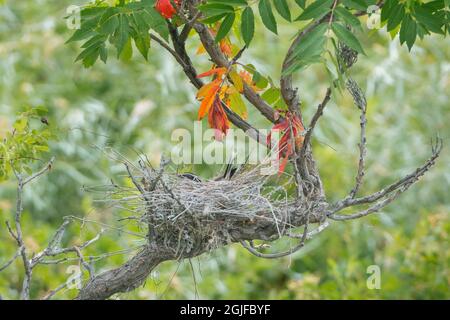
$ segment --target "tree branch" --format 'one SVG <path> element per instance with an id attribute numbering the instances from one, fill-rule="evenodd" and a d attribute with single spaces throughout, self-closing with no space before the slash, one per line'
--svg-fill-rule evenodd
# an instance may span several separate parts
<path id="1" fill-rule="evenodd" d="M 386 187 L 379 191 L 367 196 L 359 198 L 353 198 L 349 196 L 333 205 L 331 210 L 327 213 L 327 216 L 334 220 L 347 220 L 365 216 L 371 213 L 376 212 L 391 202 L 416 182 L 428 171 L 433 167 L 441 152 L 443 147 L 443 143 L 442 139 L 438 138 L 432 148 L 432 155 L 423 165 L 410 174 Z M 350 215 L 337 215 L 336 213 L 346 208 L 359 205 L 372 204 L 380 200 L 383 200 L 377 203 L 372 207 L 364 211 Z M 394 196 L 390 195 L 395 192 Z"/>
<path id="2" fill-rule="evenodd" d="M 80 291 L 77 300 L 99 300 L 106 299 L 117 293 L 122 293 L 131 291 L 142 285 L 152 270 L 164 261 L 187 259 L 198 256 L 210 250 L 208 241 L 200 241 L 196 250 L 188 253 L 184 252 L 177 254 L 171 251 L 163 250 L 164 246 L 156 243 L 152 243 L 145 245 L 139 253 L 124 264 L 118 268 L 106 271 L 92 278 Z M 241 241 L 257 239 L 267 240 L 279 237 L 277 230 L 272 222 L 261 220 L 251 228 L 237 228 L 235 225 L 230 232 L 233 236 L 232 243 L 240 243 Z M 310 218 L 310 223 L 317 223 L 323 220 L 323 208 L 317 208 L 308 214 Z M 294 226 L 300 226 L 306 224 L 306 213 L 301 214 L 297 212 L 292 218 L 291 224 Z M 289 250 L 291 254 L 295 250 Z M 223 246 L 229 243 L 222 243 Z"/>
<path id="3" fill-rule="evenodd" d="M 151 35 L 152 39 L 157 42 L 172 55 L 183 68 L 183 70 L 194 86 L 199 90 L 204 84 L 201 80 L 197 78 L 197 72 L 189 56 L 186 51 L 184 40 L 179 36 L 174 27 L 169 24 L 171 38 L 175 49 L 175 51 L 163 41 L 154 35 Z M 229 108 L 226 104 L 222 102 L 222 106 L 229 120 L 237 127 L 245 132 L 250 137 L 256 141 L 266 146 L 266 137 L 256 129 Z"/>
<path id="4" fill-rule="evenodd" d="M 15 254 L 10 260 L 3 264 L 4 265 L 0 267 L 0 272 L 1 272 L 10 266 L 17 258 L 17 257 L 21 255 L 22 247 L 19 247 Z"/>
<path id="5" fill-rule="evenodd" d="M 300 152 L 300 159 L 302 159 L 305 155 L 307 148 L 310 144 L 313 132 L 318 122 L 318 121 L 323 114 L 323 112 L 325 108 L 329 102 L 331 98 L 331 90 L 329 87 L 326 92 L 325 96 L 323 100 L 318 106 L 317 110 L 314 115 L 309 125 L 306 133 L 305 136 L 302 148 Z"/>
<path id="6" fill-rule="evenodd" d="M 367 108 L 367 102 L 365 96 L 362 91 L 359 87 L 357 83 L 351 78 L 349 78 L 346 83 L 347 89 L 352 95 L 356 104 L 360 111 L 360 141 L 358 146 L 359 148 L 359 158 L 358 169 L 354 188 L 351 191 L 349 195 L 350 198 L 354 198 L 360 189 L 362 185 L 365 174 L 365 158 L 367 154 L 367 145 L 366 132 L 367 120 L 366 116 Z"/>

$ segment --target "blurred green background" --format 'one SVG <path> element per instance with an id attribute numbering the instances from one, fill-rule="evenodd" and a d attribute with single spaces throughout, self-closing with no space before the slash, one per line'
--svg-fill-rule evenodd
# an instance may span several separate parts
<path id="1" fill-rule="evenodd" d="M 351 222 L 333 224 L 331 228 L 308 243 L 304 250 L 290 257 L 274 261 L 258 259 L 236 245 L 221 249 L 188 262 L 166 262 L 154 271 L 144 286 L 131 293 L 116 295 L 120 299 L 171 299 L 175 298 L 234 299 L 413 299 L 450 299 L 449 245 L 450 177 L 449 130 L 450 110 L 450 42 L 438 36 L 419 41 L 410 54 L 383 31 L 367 32 L 366 43 L 368 55 L 360 58 L 352 74 L 367 92 L 369 107 L 368 173 L 363 192 L 368 193 L 412 171 L 424 161 L 431 152 L 430 139 L 438 134 L 444 139 L 445 147 L 437 166 L 409 191 L 378 215 Z M 135 160 L 137 153 L 144 153 L 157 165 L 162 153 L 171 150 L 170 135 L 175 128 L 192 128 L 198 107 L 193 89 L 171 57 L 153 43 L 149 64 L 137 55 L 128 63 L 113 60 L 86 70 L 74 60 L 80 50 L 75 44 L 64 45 L 70 34 L 63 18 L 69 5 L 86 3 L 82 1 L 49 0 L 21 1 L 8 0 L 0 8 L 0 137 L 9 129 L 16 114 L 28 106 L 45 105 L 50 111 L 49 123 L 60 129 L 59 141 L 51 143 L 51 154 L 58 158 L 53 171 L 26 190 L 24 224 L 27 245 L 34 251 L 42 249 L 65 215 L 84 217 L 95 222 L 73 224 L 65 240 L 67 244 L 79 243 L 95 234 L 101 227 L 100 223 L 117 226 L 117 211 L 94 204 L 101 194 L 86 192 L 83 187 L 108 184 L 111 178 L 120 182 L 123 178 L 122 168 L 99 150 L 107 145 Z M 359 132 L 359 116 L 348 93 L 334 98 L 318 128 L 314 145 L 329 200 L 338 200 L 348 192 L 354 180 Z M 241 61 L 254 64 L 263 73 L 279 77 L 279 67 L 296 27 L 284 25 L 277 36 L 261 31 Z M 103 238 L 87 250 L 87 254 L 98 257 L 94 267 L 98 271 L 121 264 L 142 244 L 142 239 L 109 228 Z M 321 67 L 313 67 L 299 74 L 296 79 L 307 117 L 311 115 L 327 87 L 327 75 Z M 18 250 L 4 227 L 4 220 L 11 220 L 15 197 L 15 180 L 0 184 L 0 265 Z M 75 261 L 56 266 L 40 266 L 35 270 L 31 296 L 39 298 L 66 281 L 70 274 L 67 268 Z M 5 299 L 18 299 L 23 273 L 21 263 L 17 261 L 0 274 L 0 295 Z M 381 269 L 381 290 L 371 290 L 366 286 L 367 268 L 377 264 Z M 270 128 L 269 124 L 251 112 L 250 119 L 259 128 Z M 192 170 L 204 176 L 211 176 L 215 168 L 197 166 Z M 200 71 L 209 67 L 205 55 L 194 59 Z M 64 289 L 55 298 L 74 298 L 76 289 Z M 193 38 L 188 49 L 194 54 L 198 43 Z"/>

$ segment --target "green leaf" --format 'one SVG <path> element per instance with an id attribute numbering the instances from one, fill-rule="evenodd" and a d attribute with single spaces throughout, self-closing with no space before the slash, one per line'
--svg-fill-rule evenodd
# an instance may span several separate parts
<path id="1" fill-rule="evenodd" d="M 387 30 L 388 32 L 394 30 L 402 21 L 405 14 L 405 8 L 403 4 L 397 4 L 399 5 L 394 5 L 390 12 L 390 15 L 387 20 Z"/>
<path id="2" fill-rule="evenodd" d="M 295 46 L 293 50 L 293 54 L 294 58 L 298 59 L 305 58 L 318 55 L 322 55 L 321 54 L 323 50 L 323 46 L 326 41 L 325 33 L 328 27 L 327 23 L 323 23 L 317 26 L 300 41 L 297 46 Z"/>
<path id="3" fill-rule="evenodd" d="M 105 45 L 102 45 L 100 49 L 100 59 L 106 64 L 108 56 L 108 53 Z"/>
<path id="4" fill-rule="evenodd" d="M 66 42 L 67 43 L 83 40 L 88 38 L 93 35 L 97 34 L 95 30 L 97 27 L 102 16 L 106 10 L 106 8 L 103 7 L 99 8 L 86 8 L 81 11 L 81 25 L 80 29 L 76 30 L 74 33 Z"/>
<path id="5" fill-rule="evenodd" d="M 106 40 L 106 36 L 102 35 L 97 35 L 95 36 L 94 36 L 83 44 L 81 47 L 82 48 L 87 48 L 94 44 L 98 44 L 99 45 L 105 42 Z"/>
<path id="6" fill-rule="evenodd" d="M 307 58 L 303 58 L 296 61 L 287 69 L 283 72 L 283 75 L 288 75 L 305 68 L 308 66 L 322 61 L 322 56 L 320 55 L 315 55 L 317 56 L 312 56 Z"/>
<path id="7" fill-rule="evenodd" d="M 129 37 L 125 44 L 123 49 L 120 55 L 120 60 L 125 61 L 129 61 L 132 57 L 133 50 L 132 49 L 132 39 Z"/>
<path id="8" fill-rule="evenodd" d="M 392 12 L 398 4 L 398 0 L 387 0 L 384 4 L 381 11 L 381 21 L 383 22 L 388 20 L 388 18 L 392 16 Z"/>
<path id="9" fill-rule="evenodd" d="M 167 41 L 169 40 L 169 33 L 168 26 L 165 19 L 152 7 L 145 7 L 145 8 L 142 12 L 144 21 L 148 22 L 148 27 L 152 29 L 156 32 L 164 39 Z"/>
<path id="10" fill-rule="evenodd" d="M 332 25 L 332 29 L 335 34 L 340 41 L 341 41 L 351 48 L 362 54 L 365 54 L 364 50 L 361 45 L 358 39 L 354 36 L 352 32 L 342 25 L 338 23 L 333 23 Z"/>
<path id="11" fill-rule="evenodd" d="M 360 11 L 365 11 L 368 9 L 369 3 L 365 3 L 367 2 L 364 0 L 344 0 L 342 1 L 341 1 L 345 7 L 347 7 L 351 9 L 362 10 Z M 375 1 L 374 3 L 371 4 L 375 4 Z"/>
<path id="12" fill-rule="evenodd" d="M 306 0 L 295 0 L 295 1 L 300 8 L 305 9 L 306 5 Z"/>
<path id="13" fill-rule="evenodd" d="M 74 34 L 66 41 L 66 45 L 67 44 L 71 42 L 74 42 L 86 39 L 94 35 L 96 35 L 96 32 L 91 29 L 84 26 L 84 27 L 74 32 Z"/>
<path id="14" fill-rule="evenodd" d="M 242 14 L 241 21 L 241 30 L 243 39 L 246 45 L 249 46 L 249 45 L 252 40 L 254 36 L 255 26 L 254 15 L 253 11 L 251 7 L 246 7 L 243 12 Z"/>
<path id="15" fill-rule="evenodd" d="M 209 0 L 209 3 L 219 3 L 236 6 L 247 6 L 248 4 L 246 0 Z"/>
<path id="16" fill-rule="evenodd" d="M 85 67 L 89 67 L 93 65 L 97 59 L 99 55 L 99 51 L 101 44 L 97 43 L 94 43 L 88 47 L 79 54 L 76 59 L 75 62 L 82 60 Z"/>
<path id="17" fill-rule="evenodd" d="M 331 5 L 333 4 L 334 0 L 323 0 L 321 1 L 315 1 L 305 9 L 302 13 L 296 20 L 305 20 L 316 19 L 321 17 L 327 13 L 331 11 Z"/>
<path id="18" fill-rule="evenodd" d="M 261 95 L 262 99 L 264 99 L 268 104 L 272 105 L 276 103 L 281 97 L 281 93 L 280 89 L 275 87 L 272 87 L 267 90 Z"/>
<path id="19" fill-rule="evenodd" d="M 42 106 L 37 106 L 32 109 L 32 111 L 36 113 L 36 115 L 40 116 L 40 117 L 44 116 L 48 114 L 48 109 L 46 107 Z"/>
<path id="20" fill-rule="evenodd" d="M 99 22 L 98 32 L 108 35 L 112 34 L 115 31 L 119 24 L 119 14 L 118 10 L 114 7 L 109 7 L 102 16 Z"/>
<path id="21" fill-rule="evenodd" d="M 17 119 L 13 126 L 16 131 L 20 133 L 21 132 L 27 127 L 28 123 L 28 119 L 24 117 Z"/>
<path id="22" fill-rule="evenodd" d="M 227 13 L 217 15 L 208 17 L 201 20 L 203 23 L 208 24 L 213 24 L 219 21 L 224 18 L 227 14 Z"/>
<path id="23" fill-rule="evenodd" d="M 412 19 L 410 15 L 408 15 L 404 18 L 400 31 L 400 42 L 402 45 L 405 41 L 410 51 L 414 44 L 417 36 L 417 23 Z"/>
<path id="24" fill-rule="evenodd" d="M 360 20 L 351 13 L 350 11 L 343 7 L 339 6 L 340 7 L 335 8 L 335 13 L 337 16 L 339 18 L 344 22 L 352 26 L 353 27 L 360 27 L 361 25 Z"/>
<path id="25" fill-rule="evenodd" d="M 227 4 L 219 3 L 208 3 L 198 6 L 198 9 L 206 15 L 208 16 L 212 16 L 221 14 L 226 13 L 230 13 L 234 12 L 234 7 Z"/>
<path id="26" fill-rule="evenodd" d="M 268 29 L 274 33 L 277 34 L 277 24 L 273 13 L 271 3 L 270 5 L 270 0 L 260 0 L 258 8 L 259 8 L 259 12 L 262 19 L 263 23 L 266 27 Z"/>
<path id="27" fill-rule="evenodd" d="M 423 5 L 416 5 L 414 8 L 414 16 L 420 24 L 421 24 L 427 29 L 432 32 L 440 34 L 446 34 L 444 33 L 446 32 L 442 31 L 442 27 L 445 22 L 441 20 L 439 20 L 435 13 L 434 15 L 432 9 L 428 8 Z"/>
<path id="28" fill-rule="evenodd" d="M 282 17 L 286 20 L 290 22 L 291 22 L 291 13 L 288 5 L 286 1 L 287 0 L 273 0 L 275 8 L 280 15 Z"/>
<path id="29" fill-rule="evenodd" d="M 235 92 L 229 95 L 231 109 L 244 119 L 247 118 L 247 108 L 244 101 L 243 100 L 241 95 L 239 92 Z"/>
<path id="30" fill-rule="evenodd" d="M 328 28 L 328 23 L 322 23 L 314 28 L 311 32 L 306 35 L 294 48 L 293 53 L 293 57 L 288 62 L 290 66 L 285 70 L 284 70 L 283 74 L 290 74 L 300 69 L 302 69 L 314 63 L 322 61 L 322 56 L 324 49 L 324 44 L 326 43 L 326 39 L 325 33 Z"/>
<path id="31" fill-rule="evenodd" d="M 216 36 L 215 40 L 217 44 L 220 40 L 221 40 L 227 36 L 231 29 L 234 23 L 236 16 L 234 12 L 227 14 L 225 18 L 221 24 Z"/>

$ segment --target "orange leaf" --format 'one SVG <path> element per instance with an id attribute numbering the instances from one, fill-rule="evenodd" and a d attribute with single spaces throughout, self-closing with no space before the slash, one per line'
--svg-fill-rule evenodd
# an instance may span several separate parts
<path id="1" fill-rule="evenodd" d="M 217 93 L 220 87 L 220 83 L 214 82 L 213 83 L 213 84 L 209 90 L 205 95 L 198 112 L 198 119 L 200 120 L 208 113 L 211 106 L 216 98 Z"/>
<path id="2" fill-rule="evenodd" d="M 215 80 L 215 81 L 205 84 L 204 86 L 200 88 L 197 94 L 197 99 L 200 100 L 201 100 L 207 96 L 210 95 L 210 91 L 213 90 L 216 85 L 220 84 L 220 80 Z"/>
<path id="3" fill-rule="evenodd" d="M 223 75 L 227 72 L 227 69 L 223 67 L 219 67 L 221 68 L 214 68 L 208 71 L 198 75 L 197 78 L 202 78 L 214 75 L 220 76 L 219 77 Z"/>
<path id="4" fill-rule="evenodd" d="M 232 54 L 231 42 L 227 39 L 226 38 L 220 41 L 220 50 L 228 57 L 230 57 Z"/>

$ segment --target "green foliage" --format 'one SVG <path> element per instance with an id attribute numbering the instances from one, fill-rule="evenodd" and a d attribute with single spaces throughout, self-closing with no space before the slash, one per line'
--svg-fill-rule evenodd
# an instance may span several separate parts
<path id="1" fill-rule="evenodd" d="M 236 16 L 234 12 L 233 12 L 226 14 L 226 15 L 222 23 L 221 24 L 215 39 L 217 43 L 227 36 L 233 26 Z"/>
<path id="2" fill-rule="evenodd" d="M 358 40 L 353 34 L 351 31 L 350 31 L 344 26 L 338 23 L 332 23 L 332 29 L 337 38 L 349 47 L 358 52 L 359 53 L 365 54 L 364 50 Z"/>
<path id="3" fill-rule="evenodd" d="M 387 29 L 394 37 L 400 31 L 400 40 L 401 44 L 406 43 L 410 51 L 416 40 L 417 36 L 421 38 L 432 33 L 444 35 L 448 34 L 450 23 L 450 2 L 447 0 L 437 0 L 424 3 L 421 1 L 410 1 L 388 0 L 383 7 L 381 13 L 381 21 L 387 25 Z"/>
<path id="4" fill-rule="evenodd" d="M 253 11 L 250 7 L 246 7 L 243 12 L 242 17 L 242 23 L 241 28 L 242 36 L 246 45 L 249 46 L 254 36 L 255 26 L 254 15 Z"/>
<path id="5" fill-rule="evenodd" d="M 210 25 L 215 35 L 215 41 L 219 42 L 226 38 L 230 38 L 233 30 L 239 43 L 236 47 L 244 45 L 249 47 L 255 35 L 255 29 L 258 22 L 254 17 L 257 12 L 262 25 L 274 34 L 278 34 L 278 26 L 281 18 L 297 28 L 300 39 L 295 46 L 287 68 L 283 70 L 283 75 L 289 75 L 319 62 L 328 72 L 331 86 L 340 89 L 343 84 L 338 54 L 338 43 L 344 44 L 360 54 L 365 54 L 366 38 L 370 33 L 365 31 L 362 23 L 367 19 L 374 19 L 373 15 L 380 15 L 381 24 L 394 37 L 399 34 L 400 43 L 407 45 L 410 51 L 418 37 L 422 38 L 433 33 L 447 35 L 448 31 L 450 11 L 448 1 L 440 0 L 426 2 L 411 0 L 406 1 L 390 0 L 383 3 L 382 9 L 377 11 L 377 0 L 345 0 L 295 1 L 295 5 L 285 0 L 259 0 L 255 2 L 244 0 L 225 1 L 221 0 L 210 0 L 202 3 L 197 7 L 202 12 L 201 21 Z M 169 33 L 166 21 L 156 10 L 154 0 L 124 1 L 110 7 L 103 0 L 85 7 L 81 13 L 81 28 L 75 32 L 68 42 L 86 40 L 82 46 L 83 50 L 75 60 L 82 60 L 85 67 L 91 67 L 99 58 L 106 63 L 108 56 L 107 42 L 111 43 L 116 48 L 118 57 L 123 60 L 129 60 L 132 56 L 132 39 L 139 52 L 147 60 L 150 47 L 149 31 L 155 31 L 167 42 Z M 261 76 L 254 67 L 250 71 L 256 81 L 258 89 L 266 89 L 270 80 Z M 182 28 L 185 20 L 175 17 L 170 21 L 176 28 Z M 283 108 L 283 102 L 279 99 L 275 107 Z"/>
<path id="6" fill-rule="evenodd" d="M 48 120 L 46 119 L 47 109 L 43 107 L 35 107 L 19 114 L 13 125 L 12 130 L 7 132 L 0 142 L 0 182 L 9 178 L 13 171 L 20 173 L 25 172 L 29 174 L 32 172 L 30 165 L 42 156 L 49 151 L 48 142 L 54 136 L 49 128 Z"/>
<path id="7" fill-rule="evenodd" d="M 262 21 L 266 28 L 276 34 L 278 33 L 277 30 L 277 23 L 274 16 L 271 5 L 270 0 L 260 0 L 258 8 L 259 8 L 259 13 L 261 17 Z"/>
<path id="8" fill-rule="evenodd" d="M 293 49 L 293 55 L 290 62 L 292 66 L 286 70 L 285 69 L 285 74 L 290 74 L 315 62 L 321 61 L 321 57 L 324 50 L 324 46 L 327 40 L 327 38 L 325 34 L 329 26 L 328 24 L 322 23 L 316 27 L 313 31 L 306 35 Z"/>
<path id="9" fill-rule="evenodd" d="M 167 40 L 169 33 L 165 20 L 154 8 L 155 0 L 144 0 L 139 2 L 119 3 L 115 7 L 111 7 L 104 3 L 89 5 L 84 7 L 81 11 L 81 28 L 77 30 L 67 42 L 86 40 L 82 46 L 83 50 L 75 61 L 82 60 L 85 67 L 91 67 L 99 58 L 106 63 L 108 56 L 107 44 L 108 42 L 116 48 L 117 56 L 125 60 L 129 60 L 132 55 L 131 39 L 133 39 L 136 46 L 144 58 L 147 59 L 150 46 L 150 38 L 149 31 L 153 30 Z"/>

